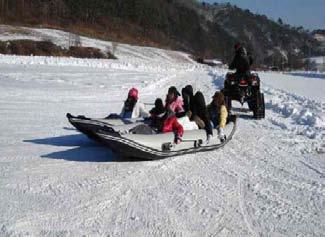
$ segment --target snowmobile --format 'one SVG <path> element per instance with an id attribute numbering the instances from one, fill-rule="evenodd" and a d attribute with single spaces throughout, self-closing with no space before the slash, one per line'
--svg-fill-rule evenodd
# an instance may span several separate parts
<path id="1" fill-rule="evenodd" d="M 228 124 L 225 129 L 226 140 L 222 142 L 216 136 L 206 145 L 206 134 L 205 130 L 199 129 L 195 130 L 185 131 L 180 144 L 175 144 L 174 141 L 175 136 L 173 132 L 167 133 L 159 133 L 149 126 L 145 120 L 126 120 L 121 118 L 107 119 L 93 119 L 82 116 L 74 116 L 70 114 L 66 114 L 70 123 L 78 130 L 92 139 L 106 146 L 118 154 L 128 157 L 132 157 L 149 160 L 153 160 L 199 152 L 211 151 L 224 147 L 232 138 L 236 129 L 236 116 L 230 117 Z M 213 130 L 216 135 L 218 130 Z"/>
<path id="2" fill-rule="evenodd" d="M 226 105 L 229 111 L 231 110 L 232 106 L 232 100 L 239 101 L 243 105 L 246 101 L 248 104 L 249 110 L 253 111 L 254 118 L 259 119 L 265 118 L 265 109 L 264 94 L 260 90 L 260 79 L 257 73 L 253 73 L 249 75 L 238 75 L 234 73 L 227 73 L 223 91 L 225 98 Z"/>

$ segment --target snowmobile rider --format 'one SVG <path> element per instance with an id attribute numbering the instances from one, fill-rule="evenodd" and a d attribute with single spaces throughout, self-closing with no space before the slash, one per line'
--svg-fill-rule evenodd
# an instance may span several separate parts
<path id="1" fill-rule="evenodd" d="M 167 133 L 170 132 L 174 132 L 175 136 L 174 139 L 174 143 L 178 144 L 181 142 L 184 131 L 183 127 L 182 125 L 178 123 L 177 118 L 173 112 L 169 110 L 167 110 L 162 101 L 160 98 L 157 98 L 155 102 L 155 107 L 149 111 L 151 112 L 150 113 L 152 121 L 152 127 L 153 127 L 159 132 Z"/>
<path id="2" fill-rule="evenodd" d="M 218 136 L 221 142 L 224 142 L 226 138 L 224 134 L 224 129 L 226 125 L 228 116 L 228 112 L 226 107 L 225 105 L 225 101 L 224 96 L 222 92 L 217 91 L 212 98 L 213 98 L 212 102 L 208 106 L 208 110 L 210 119 L 213 124 L 214 128 L 217 128 L 218 132 Z"/>
<path id="3" fill-rule="evenodd" d="M 244 75 L 246 76 L 250 75 L 250 68 L 253 62 L 253 58 L 248 54 L 246 50 L 240 43 L 236 43 L 234 47 L 235 49 L 235 55 L 233 60 L 231 64 L 229 65 L 229 69 L 232 70 L 236 69 L 236 74 L 237 78 L 240 76 Z"/>
<path id="4" fill-rule="evenodd" d="M 143 103 L 139 103 L 138 101 L 139 95 L 138 90 L 135 88 L 131 88 L 128 93 L 128 96 L 125 102 L 120 115 L 123 118 L 144 118 L 149 117 L 149 115 L 145 110 L 145 106 Z"/>
<path id="5" fill-rule="evenodd" d="M 168 89 L 168 93 L 166 97 L 166 104 L 165 106 L 167 111 L 170 112 L 174 113 L 177 117 L 181 117 L 181 113 L 185 112 L 184 111 L 183 106 L 183 101 L 180 95 L 175 86 L 173 86 Z"/>

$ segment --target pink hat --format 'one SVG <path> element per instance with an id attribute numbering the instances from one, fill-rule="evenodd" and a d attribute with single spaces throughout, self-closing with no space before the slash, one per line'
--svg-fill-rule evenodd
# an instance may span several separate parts
<path id="1" fill-rule="evenodd" d="M 130 97 L 134 99 L 134 100 L 138 100 L 138 90 L 135 88 L 133 88 L 129 90 L 128 97 Z"/>

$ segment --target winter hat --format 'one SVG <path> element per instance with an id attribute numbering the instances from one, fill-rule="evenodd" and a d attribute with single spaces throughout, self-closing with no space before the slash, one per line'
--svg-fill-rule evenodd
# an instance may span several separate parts
<path id="1" fill-rule="evenodd" d="M 128 95 L 129 98 L 133 98 L 134 100 L 138 100 L 138 90 L 135 88 L 133 88 L 129 90 Z"/>
<path id="2" fill-rule="evenodd" d="M 181 95 L 178 91 L 175 86 L 171 86 L 168 90 L 168 94 L 171 94 L 172 93 L 176 95 L 176 96 L 180 96 Z"/>

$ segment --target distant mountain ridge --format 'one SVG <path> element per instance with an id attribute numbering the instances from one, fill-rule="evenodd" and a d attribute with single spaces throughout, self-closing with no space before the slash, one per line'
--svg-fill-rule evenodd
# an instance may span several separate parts
<path id="1" fill-rule="evenodd" d="M 233 45 L 240 40 L 254 56 L 257 65 L 279 65 L 286 64 L 291 67 L 296 67 L 300 58 L 321 54 L 318 41 L 302 28 L 295 28 L 285 24 L 281 21 L 275 22 L 262 15 L 257 15 L 229 4 L 212 4 L 200 3 L 194 0 L 112 0 L 108 1 L 102 0 L 9 0 L 0 0 L 0 23 L 44 26 L 65 29 L 90 36 L 127 43 L 160 47 L 190 52 L 197 57 L 208 58 L 218 58 L 228 63 L 233 55 Z"/>

